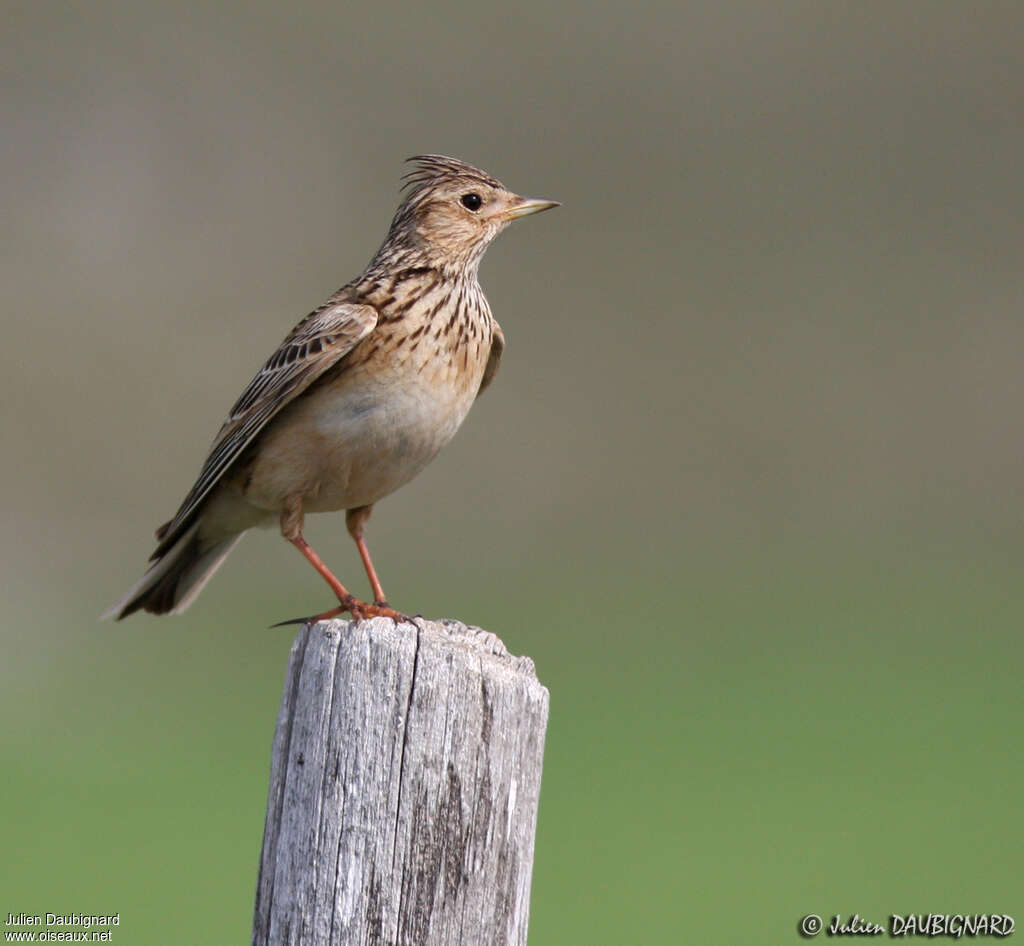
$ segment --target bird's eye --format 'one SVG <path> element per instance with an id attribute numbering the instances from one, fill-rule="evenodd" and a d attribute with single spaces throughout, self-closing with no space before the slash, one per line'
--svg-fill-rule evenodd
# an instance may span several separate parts
<path id="1" fill-rule="evenodd" d="M 460 199 L 461 204 L 467 209 L 473 212 L 477 211 L 481 206 L 483 201 L 480 195 L 474 192 L 463 195 Z"/>

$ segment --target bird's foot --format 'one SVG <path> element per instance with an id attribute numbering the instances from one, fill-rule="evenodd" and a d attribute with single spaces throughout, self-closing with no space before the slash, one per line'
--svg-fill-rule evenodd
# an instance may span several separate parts
<path id="1" fill-rule="evenodd" d="M 379 617 L 389 618 L 396 623 L 412 623 L 408 616 L 391 608 L 385 600 L 377 600 L 372 604 L 360 601 L 351 595 L 347 595 L 341 602 L 339 606 L 314 616 L 292 619 L 280 622 L 271 626 L 276 627 L 297 624 L 314 624 L 320 621 L 329 620 L 343 613 L 350 613 L 357 623 L 364 619 Z"/>
<path id="2" fill-rule="evenodd" d="M 395 623 L 411 622 L 409 616 L 392 608 L 385 599 L 376 599 L 372 604 L 359 601 L 350 596 L 350 600 L 346 600 L 341 608 L 350 612 L 357 622 L 365 618 L 383 617 L 392 619 Z"/>

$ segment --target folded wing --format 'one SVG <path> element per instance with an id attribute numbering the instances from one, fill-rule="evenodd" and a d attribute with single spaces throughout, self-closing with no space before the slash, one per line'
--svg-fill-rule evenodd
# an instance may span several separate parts
<path id="1" fill-rule="evenodd" d="M 216 437 L 196 481 L 173 518 L 156 532 L 159 544 L 151 559 L 159 559 L 189 527 L 194 516 L 211 491 L 273 417 L 354 348 L 377 325 L 378 311 L 371 306 L 340 302 L 329 302 L 314 311 L 298 324 L 253 379 L 234 405 Z"/>

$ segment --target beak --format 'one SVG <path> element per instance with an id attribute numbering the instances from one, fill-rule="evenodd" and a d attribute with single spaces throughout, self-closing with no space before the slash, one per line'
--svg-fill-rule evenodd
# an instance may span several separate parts
<path id="1" fill-rule="evenodd" d="M 533 198 L 520 198 L 505 213 L 506 218 L 510 220 L 516 219 L 560 206 L 560 203 L 556 201 Z"/>

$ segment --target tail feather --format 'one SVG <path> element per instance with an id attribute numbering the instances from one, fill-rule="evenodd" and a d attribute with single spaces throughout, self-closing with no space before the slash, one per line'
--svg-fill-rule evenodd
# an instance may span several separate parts
<path id="1" fill-rule="evenodd" d="M 200 540 L 196 521 L 165 554 L 158 559 L 124 597 L 102 615 L 101 620 L 112 617 L 119 620 L 139 610 L 143 610 L 156 614 L 181 613 L 189 606 L 227 556 L 244 533 L 238 533 L 210 546 Z"/>

